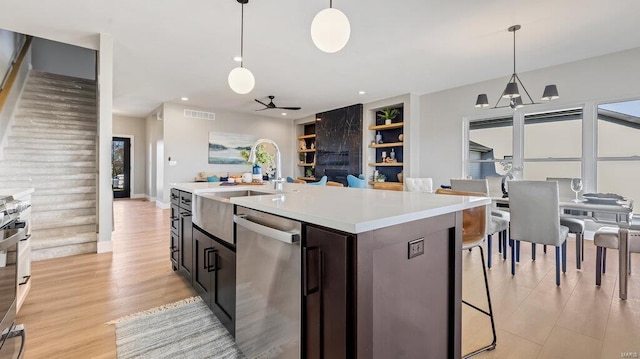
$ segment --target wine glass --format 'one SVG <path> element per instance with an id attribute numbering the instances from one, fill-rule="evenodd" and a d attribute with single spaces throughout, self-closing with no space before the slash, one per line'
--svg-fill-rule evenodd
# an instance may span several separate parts
<path id="1" fill-rule="evenodd" d="M 580 202 L 580 200 L 578 198 L 578 194 L 583 188 L 583 186 L 581 178 L 572 178 L 571 181 L 571 187 L 572 191 L 574 191 L 576 195 L 576 198 L 572 201 L 575 202 Z"/>

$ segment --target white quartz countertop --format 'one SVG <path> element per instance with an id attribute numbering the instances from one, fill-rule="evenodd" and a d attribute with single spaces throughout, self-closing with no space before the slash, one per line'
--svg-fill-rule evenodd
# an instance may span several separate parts
<path id="1" fill-rule="evenodd" d="M 196 183 L 173 183 L 171 187 L 206 197 L 221 192 L 248 190 L 275 193 L 271 195 L 254 195 L 246 197 L 232 197 L 229 202 L 245 207 L 346 232 L 355 234 L 421 219 L 437 216 L 491 203 L 490 197 L 475 197 L 444 195 L 438 195 L 429 193 L 409 192 L 340 187 L 285 183 L 283 193 L 276 194 L 271 183 L 260 185 L 248 185 L 220 186 L 220 182 L 198 182 Z"/>
<path id="2" fill-rule="evenodd" d="M 12 188 L 8 189 L 0 189 L 0 197 L 5 196 L 13 196 L 14 199 L 19 199 L 33 193 L 34 192 L 34 188 Z"/>
<path id="3" fill-rule="evenodd" d="M 273 188 L 273 184 L 265 182 L 263 185 L 257 185 L 239 184 L 232 186 L 221 186 L 221 182 L 194 182 L 192 183 L 173 183 L 169 185 L 172 187 L 184 191 L 190 192 L 194 194 L 211 193 L 227 191 L 250 190 L 265 192 L 275 192 Z"/>

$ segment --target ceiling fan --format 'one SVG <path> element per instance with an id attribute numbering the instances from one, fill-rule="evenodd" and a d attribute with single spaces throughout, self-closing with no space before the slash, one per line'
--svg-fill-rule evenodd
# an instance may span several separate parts
<path id="1" fill-rule="evenodd" d="M 271 95 L 267 97 L 270 99 L 270 102 L 267 104 L 257 99 L 254 100 L 266 107 L 261 109 L 255 110 L 256 111 L 261 111 L 269 109 L 274 109 L 295 110 L 299 110 L 302 108 L 300 107 L 280 107 L 276 106 L 273 102 L 274 96 Z"/>

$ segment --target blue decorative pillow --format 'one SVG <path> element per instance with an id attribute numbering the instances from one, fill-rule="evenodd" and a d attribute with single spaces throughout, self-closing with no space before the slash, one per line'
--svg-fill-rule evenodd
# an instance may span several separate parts
<path id="1" fill-rule="evenodd" d="M 214 175 L 215 176 L 211 176 L 207 177 L 207 181 L 210 182 L 219 182 L 220 180 L 218 176 Z"/>

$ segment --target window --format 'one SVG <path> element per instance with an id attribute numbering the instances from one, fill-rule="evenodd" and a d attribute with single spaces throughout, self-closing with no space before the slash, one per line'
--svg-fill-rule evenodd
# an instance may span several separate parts
<path id="1" fill-rule="evenodd" d="M 599 105 L 597 115 L 597 191 L 604 193 L 617 193 L 635 200 L 640 200 L 640 189 L 637 185 L 640 175 L 640 100 Z"/>
<path id="2" fill-rule="evenodd" d="M 523 178 L 530 180 L 544 180 L 548 177 L 565 177 L 570 178 L 581 177 L 582 151 L 582 109 L 571 109 L 561 111 L 524 115 L 524 162 Z"/>
<path id="3" fill-rule="evenodd" d="M 513 150 L 513 120 L 510 116 L 505 118 L 487 119 L 469 122 L 469 135 L 467 171 L 467 175 L 475 179 L 480 179 L 493 176 L 503 176 L 506 172 L 506 168 L 510 166 Z"/>

